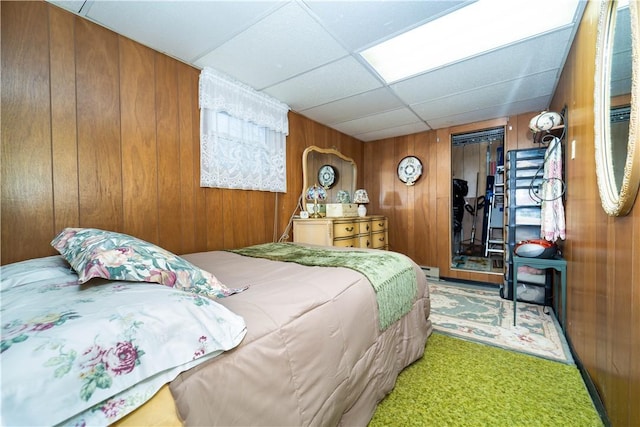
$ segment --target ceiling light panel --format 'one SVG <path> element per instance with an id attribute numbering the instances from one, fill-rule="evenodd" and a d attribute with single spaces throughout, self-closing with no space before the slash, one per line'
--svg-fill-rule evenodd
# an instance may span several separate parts
<path id="1" fill-rule="evenodd" d="M 517 2 L 517 7 L 512 1 L 498 0 L 478 0 L 478 1 L 412 30 L 363 51 L 361 55 L 386 82 L 390 83 L 452 63 L 555 29 L 571 24 L 577 15 L 578 0 L 541 0 L 525 2 Z"/>

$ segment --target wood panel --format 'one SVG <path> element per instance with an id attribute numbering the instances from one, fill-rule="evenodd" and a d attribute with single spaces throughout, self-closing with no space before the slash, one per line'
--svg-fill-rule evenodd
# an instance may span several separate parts
<path id="1" fill-rule="evenodd" d="M 194 184 L 195 210 L 191 215 L 194 215 L 195 229 L 195 244 L 194 251 L 202 251 L 209 250 L 208 230 L 212 219 L 202 214 L 209 206 L 208 194 L 213 190 L 217 195 L 220 190 L 205 188 L 200 186 L 200 120 L 198 95 L 199 93 L 199 71 L 191 67 L 188 67 L 191 84 L 191 107 L 194 112 L 191 117 L 191 147 L 193 155 L 192 179 Z"/>
<path id="2" fill-rule="evenodd" d="M 577 359 L 585 366 L 603 401 L 612 426 L 640 425 L 640 410 L 637 404 L 640 400 L 640 356 L 638 344 L 640 340 L 640 206 L 638 202 L 627 217 L 608 217 L 601 208 L 595 172 L 594 127 L 593 104 L 595 60 L 599 2 L 589 2 L 570 52 L 551 106 L 555 110 L 568 106 L 568 142 L 575 140 L 576 157 L 565 161 L 568 185 L 566 201 L 567 241 L 564 252 L 568 262 L 568 337 L 576 351 Z"/>
<path id="3" fill-rule="evenodd" d="M 77 144 L 76 98 L 67 95 L 75 91 L 75 62 L 74 43 L 75 19 L 73 15 L 64 12 L 56 8 L 49 8 L 51 101 L 51 132 L 53 175 L 54 207 L 55 217 L 54 230 L 61 230 L 66 226 L 79 224 L 80 215 L 78 201 L 79 185 L 77 163 Z"/>
<path id="4" fill-rule="evenodd" d="M 121 126 L 118 36 L 112 32 L 80 18 L 76 18 L 75 35 L 76 57 L 77 148 L 78 154 L 79 202 L 80 222 L 76 225 L 123 231 L 123 203 L 120 124 Z"/>
<path id="5" fill-rule="evenodd" d="M 180 178 L 178 174 L 169 172 L 175 170 L 180 158 L 179 141 L 180 136 L 179 127 L 179 105 L 175 102 L 178 98 L 178 79 L 177 62 L 164 55 L 155 54 L 155 77 L 156 123 L 157 132 L 156 137 L 158 164 L 157 184 L 158 188 L 158 211 L 159 245 L 173 252 L 181 252 L 182 246 L 181 238 L 182 232 L 181 210 L 175 208 L 180 206 L 181 195 Z M 173 233 L 161 232 L 172 228 L 175 229 Z"/>
<path id="6" fill-rule="evenodd" d="M 153 51 L 124 37 L 119 37 L 119 51 L 121 130 L 120 140 L 122 157 L 123 215 L 123 228 L 129 233 L 147 241 L 158 241 L 158 173 L 156 136 L 155 61 Z"/>
<path id="7" fill-rule="evenodd" d="M 181 253 L 189 253 L 197 251 L 195 238 L 196 230 L 195 220 L 196 204 L 195 200 L 196 184 L 194 180 L 195 169 L 194 171 L 195 155 L 193 148 L 193 121 L 198 113 L 194 108 L 195 103 L 194 94 L 196 90 L 193 86 L 191 76 L 192 68 L 184 64 L 178 64 L 178 99 L 179 121 L 179 150 L 180 154 L 178 171 L 180 178 L 180 190 L 181 196 L 180 200 L 182 241 Z M 212 218 L 211 212 L 207 211 L 203 212 L 207 218 Z M 219 223 L 219 221 L 212 221 L 212 229 Z M 220 232 L 217 236 L 223 236 Z"/>
<path id="8" fill-rule="evenodd" d="M 2 169 L 1 174 L 2 262 L 33 256 L 49 255 L 53 251 L 48 244 L 53 236 L 54 224 L 51 145 L 51 118 L 49 52 L 49 25 L 41 25 L 49 20 L 46 5 L 36 2 L 2 2 L 1 9 L 2 26 L 1 30 L 2 98 Z"/>

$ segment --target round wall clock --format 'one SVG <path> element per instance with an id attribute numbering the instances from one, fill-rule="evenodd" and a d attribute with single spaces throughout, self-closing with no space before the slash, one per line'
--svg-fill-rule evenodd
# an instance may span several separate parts
<path id="1" fill-rule="evenodd" d="M 327 164 L 320 167 L 318 174 L 318 183 L 323 187 L 328 189 L 332 187 L 337 181 L 338 175 L 337 169 L 332 166 Z"/>
<path id="2" fill-rule="evenodd" d="M 422 163 L 417 157 L 413 156 L 407 156 L 401 160 L 398 166 L 397 172 L 399 179 L 407 185 L 412 185 L 419 179 L 422 174 Z"/>

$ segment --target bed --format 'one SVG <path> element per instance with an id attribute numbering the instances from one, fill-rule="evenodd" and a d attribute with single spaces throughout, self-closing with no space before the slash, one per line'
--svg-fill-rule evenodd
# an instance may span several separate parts
<path id="1" fill-rule="evenodd" d="M 431 330 L 429 296 L 424 273 L 409 257 L 385 251 L 319 247 L 287 243 L 259 245 L 234 251 L 215 251 L 176 256 L 143 241 L 145 250 L 139 250 L 140 240 L 108 231 L 110 255 L 101 255 L 118 268 L 106 269 L 93 259 L 73 268 L 76 258 L 88 256 L 87 243 L 104 247 L 104 236 L 83 240 L 84 246 L 68 253 L 1 267 L 3 331 L 2 376 L 2 425 L 84 424 L 156 425 L 173 423 L 187 425 L 293 425 L 298 426 L 367 425 L 378 403 L 393 389 L 398 372 L 422 356 Z M 89 326 L 84 324 L 83 312 L 61 298 L 66 291 L 74 302 L 92 300 L 109 316 L 135 323 L 124 302 L 145 313 L 149 326 L 139 327 L 128 348 L 138 345 L 136 361 L 113 355 L 82 354 L 85 371 L 74 376 L 70 362 L 62 357 L 62 344 L 38 360 L 39 366 L 29 368 L 32 355 L 17 352 L 22 348 L 45 348 L 45 333 L 68 328 L 74 336 Z M 170 368 L 158 367 L 145 379 L 131 384 L 113 396 L 94 380 L 92 401 L 84 401 L 85 408 L 75 404 L 84 389 L 66 386 L 52 401 L 44 396 L 37 387 L 54 383 L 51 377 L 73 377 L 72 381 L 87 383 L 87 367 L 100 357 L 122 369 L 147 366 L 177 355 Z M 26 317 L 43 319 L 43 313 L 25 314 L 24 302 L 43 292 L 62 315 L 47 320 L 55 326 L 38 326 L 20 339 Z M 57 236 L 52 244 L 66 246 L 85 229 L 65 229 L 70 238 Z M 152 262 L 153 278 L 162 283 L 147 283 L 149 277 L 137 277 L 147 261 Z M 122 259 L 132 260 L 134 254 L 146 260 L 123 274 Z M 191 267 L 198 275 L 171 272 L 171 261 Z M 145 334 L 166 351 L 143 350 Z M 366 271 L 367 263 L 388 264 L 385 273 Z M 409 300 L 399 304 L 395 295 L 411 294 Z M 164 321 L 173 324 L 172 331 L 162 331 Z M 26 375 L 36 376 L 35 382 L 19 381 Z M 113 239 L 113 235 L 128 237 L 127 244 Z M 213 294 L 202 282 L 214 281 Z M 162 257 L 173 257 L 170 262 L 157 264 Z M 50 376 L 45 382 L 35 370 Z M 113 383 L 128 375 L 113 375 Z M 397 277 L 404 278 L 404 285 L 397 285 Z M 159 310 L 168 304 L 170 314 Z M 336 265 L 344 258 L 349 266 Z M 26 397 L 27 389 L 39 391 Z M 47 418 L 52 407 L 56 417 Z"/>

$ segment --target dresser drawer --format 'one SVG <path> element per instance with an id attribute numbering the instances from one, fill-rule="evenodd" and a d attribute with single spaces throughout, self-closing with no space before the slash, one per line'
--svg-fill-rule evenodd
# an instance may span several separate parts
<path id="1" fill-rule="evenodd" d="M 385 218 L 381 218 L 379 219 L 374 219 L 370 222 L 372 222 L 372 232 L 384 231 L 386 228 L 386 220 Z"/>
<path id="2" fill-rule="evenodd" d="M 336 239 L 346 237 L 351 237 L 357 234 L 357 227 L 356 223 L 352 222 L 334 222 L 334 238 Z"/>
<path id="3" fill-rule="evenodd" d="M 362 221 L 358 222 L 358 234 L 366 234 L 370 232 L 371 230 L 371 221 L 369 220 L 364 220 L 366 221 Z"/>
<path id="4" fill-rule="evenodd" d="M 372 233 L 372 248 L 376 249 L 380 249 L 385 247 L 387 245 L 386 238 L 386 234 L 383 230 L 382 232 Z"/>
<path id="5" fill-rule="evenodd" d="M 336 239 L 333 241 L 333 245 L 337 247 L 356 247 L 357 245 L 356 246 L 357 239 L 353 237 L 349 238 L 344 238 Z"/>
<path id="6" fill-rule="evenodd" d="M 358 239 L 359 242 L 358 247 L 363 248 L 370 248 L 372 247 L 372 243 L 369 234 L 361 236 Z"/>

